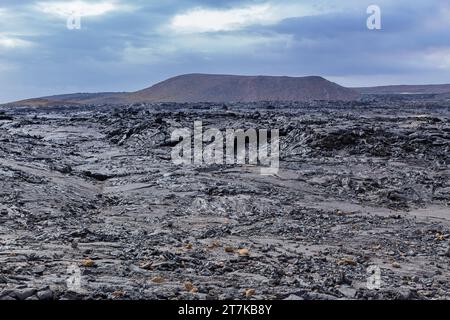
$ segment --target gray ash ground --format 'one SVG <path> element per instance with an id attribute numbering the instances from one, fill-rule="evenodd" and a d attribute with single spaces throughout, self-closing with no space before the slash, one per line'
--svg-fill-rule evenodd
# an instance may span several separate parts
<path id="1" fill-rule="evenodd" d="M 450 299 L 450 293 L 450 120 L 450 103 L 392 99 L 378 99 L 359 103 L 239 104 L 146 105 L 122 107 L 100 106 L 36 108 L 24 107 L 0 110 L 0 299 Z M 277 176 L 261 176 L 256 166 L 175 166 L 170 160 L 170 134 L 177 127 L 193 127 L 194 120 L 202 120 L 205 127 L 234 128 L 281 129 L 281 169 Z M 368 266 L 378 266 L 381 270 L 381 288 L 367 288 Z M 81 271 L 81 290 L 72 291 L 67 287 L 68 271 L 75 266 Z"/>

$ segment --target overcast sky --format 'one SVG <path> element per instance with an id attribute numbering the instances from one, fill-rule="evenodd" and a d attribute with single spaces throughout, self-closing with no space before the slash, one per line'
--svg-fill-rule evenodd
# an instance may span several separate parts
<path id="1" fill-rule="evenodd" d="M 203 0 L 168 0 L 40 1 L 0 0 L 0 102 L 61 93 L 111 91 L 131 91 L 144 88 L 171 76 L 186 73 L 211 73 L 257 75 L 288 75 L 293 76 L 320 75 L 346 86 L 362 86 L 395 84 L 450 83 L 450 0 L 407 1 L 403 0 L 309 0 L 247 0 Z M 369 30 L 366 25 L 367 9 L 373 3 L 381 8 L 381 30 Z M 80 15 L 81 29 L 68 29 L 67 20 L 72 13 Z"/>

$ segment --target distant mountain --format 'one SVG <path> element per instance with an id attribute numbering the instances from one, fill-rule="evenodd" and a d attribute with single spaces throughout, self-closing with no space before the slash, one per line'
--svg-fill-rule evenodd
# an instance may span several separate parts
<path id="1" fill-rule="evenodd" d="M 17 105 L 18 106 L 22 105 L 33 106 L 55 106 L 67 104 L 73 105 L 77 105 L 81 104 L 75 101 L 68 101 L 52 99 L 42 98 L 31 98 L 33 99 L 22 100 L 5 104 L 3 105 L 8 106 L 13 106 Z"/>
<path id="2" fill-rule="evenodd" d="M 113 98 L 127 93 L 125 92 L 103 92 L 101 93 L 81 93 L 67 94 L 42 97 L 42 99 L 45 99 L 53 101 L 74 101 L 78 102 L 89 101 L 95 99 L 104 99 Z"/>
<path id="3" fill-rule="evenodd" d="M 148 88 L 135 92 L 78 93 L 49 96 L 19 101 L 6 104 L 11 105 L 47 106 L 93 104 L 119 104 L 170 102 L 180 103 L 187 102 L 247 102 L 270 101 L 308 101 L 313 100 L 346 101 L 357 100 L 364 94 L 381 95 L 403 94 L 434 95 L 438 98 L 450 99 L 450 84 L 426 85 L 397 85 L 370 87 L 346 88 L 318 76 L 300 77 L 274 76 L 247 76 L 200 74 L 186 74 L 167 79 Z"/>
<path id="4" fill-rule="evenodd" d="M 120 93 L 81 93 L 52 96 L 26 100 L 10 103 L 10 105 L 47 105 L 70 104 L 126 104 L 142 102 L 246 102 L 271 101 L 298 101 L 321 100 L 354 100 L 359 98 L 359 93 L 352 89 L 346 88 L 317 76 L 304 77 L 266 76 L 246 76 L 224 75 L 194 74 L 188 74 L 171 78 L 146 89 L 129 93 L 124 92 Z"/>
<path id="5" fill-rule="evenodd" d="M 121 96 L 128 93 L 124 93 L 106 92 L 104 93 L 79 93 L 58 95 L 48 96 L 39 98 L 35 98 L 18 101 L 6 104 L 7 105 L 19 105 L 42 106 L 55 106 L 67 104 L 70 105 L 89 104 L 93 101 L 104 103 L 108 103 L 110 101 L 115 101 Z"/>
<path id="6" fill-rule="evenodd" d="M 352 88 L 362 94 L 446 94 L 450 93 L 450 84 L 443 84 L 439 85 L 394 85 L 388 86 L 368 87 Z"/>
<path id="7" fill-rule="evenodd" d="M 304 77 L 249 76 L 189 74 L 171 78 L 146 89 L 131 94 L 129 98 L 137 102 L 143 101 L 150 102 L 244 102 L 267 101 L 296 101 L 319 100 L 353 100 L 359 98 L 359 94 L 353 90 L 343 87 L 318 76 Z"/>

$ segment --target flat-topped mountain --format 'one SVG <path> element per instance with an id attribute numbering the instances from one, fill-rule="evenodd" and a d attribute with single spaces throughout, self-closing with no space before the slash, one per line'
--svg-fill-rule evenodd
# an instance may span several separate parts
<path id="1" fill-rule="evenodd" d="M 347 100 L 354 100 L 359 98 L 359 93 L 355 90 L 343 87 L 318 76 L 300 77 L 274 76 L 246 76 L 199 74 L 187 74 L 168 79 L 145 89 L 136 92 L 108 93 L 82 93 L 59 95 L 19 101 L 10 104 L 15 105 L 40 105 L 75 104 L 125 104 L 143 102 L 246 102 L 271 101 Z"/>
<path id="2" fill-rule="evenodd" d="M 151 87 L 132 94 L 132 98 L 136 101 L 165 102 L 244 102 L 267 101 L 297 101 L 320 100 L 351 100 L 359 98 L 359 94 L 351 89 L 346 88 L 318 76 L 302 77 L 254 76 L 216 75 L 200 74 L 189 74 L 168 79 Z"/>

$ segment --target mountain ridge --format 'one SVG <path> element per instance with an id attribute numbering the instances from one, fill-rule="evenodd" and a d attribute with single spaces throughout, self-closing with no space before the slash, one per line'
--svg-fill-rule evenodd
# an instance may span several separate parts
<path id="1" fill-rule="evenodd" d="M 33 105 L 38 101 L 39 105 L 76 104 L 103 104 L 107 103 L 116 104 L 170 102 L 178 103 L 189 102 L 247 102 L 270 101 L 298 101 L 321 100 L 354 100 L 359 98 L 359 93 L 352 89 L 346 88 L 319 76 L 296 77 L 282 76 L 248 76 L 217 74 L 210 74 L 192 73 L 177 76 L 167 79 L 145 89 L 133 92 L 84 93 L 59 95 L 23 100 L 10 103 L 10 105 L 27 104 Z"/>
<path id="2" fill-rule="evenodd" d="M 384 86 L 364 87 L 357 87 L 351 89 L 353 89 L 361 94 L 446 94 L 450 93 L 450 84 L 429 84 L 427 85 L 388 85 Z"/>
<path id="3" fill-rule="evenodd" d="M 54 106 L 60 105 L 101 104 L 109 104 L 118 105 L 122 104 L 170 102 L 177 103 L 214 102 L 212 103 L 232 102 L 285 101 L 309 101 L 314 100 L 343 101 L 356 100 L 365 95 L 408 94 L 435 94 L 445 97 L 450 96 L 450 84 L 414 85 L 392 85 L 369 87 L 346 88 L 319 76 L 292 77 L 288 76 L 272 76 L 260 75 L 250 76 L 219 74 L 190 73 L 176 76 L 169 78 L 144 89 L 133 92 L 72 93 L 28 99 L 4 104 L 9 105 Z"/>

